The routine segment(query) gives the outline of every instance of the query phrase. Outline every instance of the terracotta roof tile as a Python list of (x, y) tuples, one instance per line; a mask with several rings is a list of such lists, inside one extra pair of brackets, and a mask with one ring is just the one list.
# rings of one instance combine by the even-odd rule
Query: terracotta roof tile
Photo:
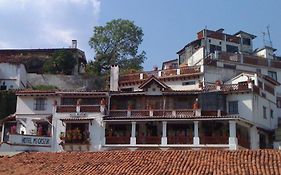
[(122, 150), (122, 151), (88, 152), (76, 152), (54, 153), (25, 153), (19, 154), (10, 158), (6, 157), (0, 158), (0, 174), (75, 174), (115, 174), (134, 174), (138, 175), (155, 174), (177, 174), (199, 174), (201, 175), (208, 174), (281, 174), (281, 152), (274, 150), (259, 150), (255, 151), (245, 150), (234, 151), (216, 150), (203, 150), (199, 151), (183, 150), (170, 150), (166, 151), (154, 150), (149, 151), (145, 150), (133, 151)]

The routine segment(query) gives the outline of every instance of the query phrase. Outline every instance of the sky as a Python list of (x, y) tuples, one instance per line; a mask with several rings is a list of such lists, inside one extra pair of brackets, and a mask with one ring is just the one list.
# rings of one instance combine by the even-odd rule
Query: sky
[(216, 30), (220, 28), (224, 28), (226, 33), (233, 34), (240, 30), (256, 35), (257, 37), (254, 41), (254, 48), (263, 47), (263, 32), (267, 31), (266, 27), (270, 25), (270, 33), (274, 48), (278, 49), (276, 54), (281, 56), (281, 9), (281, 1), (275, 0), (237, 0), (233, 1), (219, 0), (185, 1), (181, 0), (71, 0), (0, 0), (0, 49), (9, 48), (67, 48), (71, 46), (71, 40), (75, 39), (78, 40), (78, 47), (85, 52), (88, 60), (94, 59), (94, 51), (88, 44), (89, 39), (93, 33), (94, 26), (105, 25), (108, 21), (119, 18), (132, 20), (137, 25), (142, 28), (144, 33), (143, 42), (139, 48), (140, 52), (143, 50), (147, 53), (147, 59), (143, 65), (145, 70), (150, 70), (155, 66), (161, 67), (162, 62), (171, 59), (178, 58), (176, 53), (188, 43), (196, 38), (196, 33), (206, 27), (212, 30)]

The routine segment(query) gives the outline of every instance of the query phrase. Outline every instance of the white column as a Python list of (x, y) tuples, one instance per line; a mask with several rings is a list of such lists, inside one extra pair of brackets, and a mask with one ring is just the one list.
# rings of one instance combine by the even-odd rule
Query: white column
[(162, 132), (161, 145), (167, 145), (167, 123), (168, 122), (164, 121), (162, 123)]
[(250, 129), (250, 141), (251, 149), (259, 149), (259, 134), (256, 126), (252, 126)]
[(136, 145), (136, 122), (132, 122), (131, 130), (130, 145)]
[(1, 138), (1, 142), (3, 142), (4, 136), (4, 134), (5, 122), (2, 124), (2, 131)]
[(235, 150), (237, 149), (237, 145), (239, 144), (237, 144), (236, 129), (236, 121), (229, 121), (229, 149), (231, 150)]
[(194, 121), (194, 131), (193, 144), (195, 145), (199, 145), (200, 144), (199, 131), (199, 122), (198, 121)]

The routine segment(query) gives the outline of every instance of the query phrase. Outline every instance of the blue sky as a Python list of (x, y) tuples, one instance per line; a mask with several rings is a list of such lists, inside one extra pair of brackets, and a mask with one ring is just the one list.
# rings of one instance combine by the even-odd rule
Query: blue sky
[(207, 28), (215, 30), (219, 28), (224, 28), (226, 32), (232, 34), (240, 30), (243, 30), (258, 36), (255, 40), (255, 47), (263, 47), (263, 41), (262, 32), (266, 32), (266, 26), (270, 24), (270, 29), (273, 46), (278, 49), (277, 54), (281, 55), (281, 23), (279, 18), (281, 17), (281, 1), (273, 0), (244, 1), (246, 0), (227, 1), (223, 0), (203, 1), (154, 0), (65, 0), (0, 0), (0, 48), (39, 48), (62, 47), (69, 47), (72, 39), (78, 39), (78, 47), (86, 52), (88, 59), (94, 58), (94, 52), (88, 45), (88, 40), (92, 33), (93, 27), (97, 25), (103, 25), (112, 19), (121, 18), (135, 21), (135, 24), (143, 28), (144, 35), (143, 42), (140, 49), (146, 51), (148, 58), (144, 64), (145, 70), (150, 70), (154, 65), (161, 66), (161, 63), (166, 60), (177, 58), (176, 52), (196, 37), (196, 33), (207, 26)]

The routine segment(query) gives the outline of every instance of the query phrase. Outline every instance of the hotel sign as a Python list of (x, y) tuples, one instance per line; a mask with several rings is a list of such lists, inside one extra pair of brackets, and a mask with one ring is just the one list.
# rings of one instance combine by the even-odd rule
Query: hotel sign
[(10, 137), (9, 139), (10, 143), (24, 145), (41, 146), (51, 146), (51, 137), (38, 136), (28, 135), (19, 135), (15, 134), (17, 135), (12, 135), (8, 136)]

